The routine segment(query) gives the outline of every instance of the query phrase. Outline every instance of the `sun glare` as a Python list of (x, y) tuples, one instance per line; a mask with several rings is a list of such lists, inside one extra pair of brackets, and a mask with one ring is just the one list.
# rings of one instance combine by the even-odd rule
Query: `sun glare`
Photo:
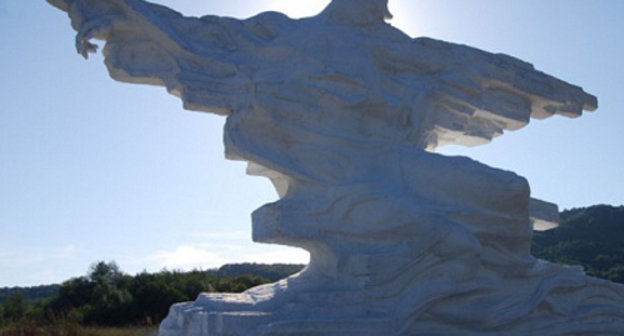
[(270, 3), (270, 9), (276, 11), (282, 12), (290, 17), (295, 18), (307, 17), (315, 15), (319, 13), (329, 4), (330, 0), (307, 0), (303, 1), (299, 0), (272, 0)]
[(393, 25), (393, 26), (401, 30), (405, 33), (413, 37), (419, 36), (418, 29), (423, 23), (425, 21), (422, 15), (424, 12), (422, 6), (417, 6), (410, 0), (391, 0), (389, 3), (389, 9), (393, 16), (393, 19), (388, 22)]

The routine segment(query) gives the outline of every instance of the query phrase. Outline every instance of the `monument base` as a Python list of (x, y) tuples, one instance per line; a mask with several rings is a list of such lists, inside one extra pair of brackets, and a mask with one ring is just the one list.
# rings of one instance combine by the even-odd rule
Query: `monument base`
[[(536, 259), (530, 255), (530, 244), (533, 230), (530, 210), (541, 205), (530, 201), (528, 183), (518, 175), (489, 167), (467, 158), (420, 152), (400, 155), (401, 160), (383, 160), (383, 166), (389, 171), (404, 171), (401, 175), (393, 174), (374, 183), (334, 186), (315, 184), (281, 176), (267, 169), (255, 169), (269, 176), (289, 180), (282, 199), (262, 207), (253, 214), (253, 239), (258, 242), (277, 243), (305, 248), (311, 255), (310, 265), (300, 273), (276, 283), (257, 287), (240, 294), (201, 294), (195, 302), (175, 304), (161, 326), (160, 336), (291, 335), (613, 335), (624, 331), (624, 286), (586, 276), (580, 267), (565, 267)], [(400, 180), (393, 184), (389, 176), (400, 176)], [(377, 176), (384, 177), (379, 169)]]
[[(579, 268), (558, 266), (537, 260), (527, 272), (503, 278), (494, 274), (480, 275), (468, 281), (456, 282), (437, 274), (435, 267), (427, 271), (418, 266), (398, 273), (390, 268), (374, 277), (368, 275), (352, 278), (349, 282), (341, 283), (328, 279), (323, 283), (328, 287), (306, 285), (300, 278), (305, 276), (305, 272), (279, 282), (254, 288), (242, 294), (201, 294), (195, 302), (182, 303), (172, 306), (169, 316), (161, 324), (159, 336), (304, 335), (548, 335), (618, 335), (624, 328), (624, 292), (621, 286), (584, 276)], [(371, 286), (375, 277), (381, 277), (386, 282)]]

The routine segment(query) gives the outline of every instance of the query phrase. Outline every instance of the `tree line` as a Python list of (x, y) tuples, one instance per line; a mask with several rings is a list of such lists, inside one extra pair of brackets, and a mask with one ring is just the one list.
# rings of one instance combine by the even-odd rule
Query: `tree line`
[(560, 226), (554, 229), (542, 232), (535, 232), (532, 244), (532, 254), (539, 258), (562, 264), (573, 265), (581, 265), (589, 275), (624, 284), (624, 231), (624, 206), (615, 207), (607, 205), (597, 205), (589, 207), (567, 210), (560, 213), (561, 221)]
[[(304, 265), (264, 265), (250, 264), (230, 265), (218, 270), (182, 272), (165, 270), (157, 273), (144, 272), (133, 276), (123, 273), (115, 262), (105, 262), (101, 261), (92, 265), (87, 275), (71, 279), (58, 286), (55, 294), (45, 300), (29, 301), (23, 294), (24, 288), (0, 301), (0, 327), (27, 320), (38, 325), (47, 325), (63, 322), (68, 322), (91, 326), (120, 326), (153, 325), (158, 323), (167, 315), (169, 307), (174, 303), (194, 300), (201, 292), (241, 292), (252, 287), (285, 277), (302, 269)], [(255, 273), (269, 275), (272, 279), (253, 274)]]
[[(183, 272), (166, 270), (156, 273), (145, 272), (132, 276), (123, 273), (114, 262), (99, 262), (92, 265), (87, 275), (71, 279), (59, 285), (20, 288), (0, 289), (0, 336), (4, 326), (27, 321), (40, 325), (70, 322), (81, 325), (114, 326), (139, 325), (156, 325), (165, 317), (172, 303), (194, 300), (200, 292), (241, 292), (251, 287), (283, 278), (302, 269), (303, 265), (282, 265), (242, 264), (226, 265), (217, 270)], [(583, 266), (589, 275), (624, 283), (624, 227), (624, 206), (616, 207), (604, 205), (568, 210), (561, 212), (561, 223), (559, 227), (548, 231), (534, 233), (532, 252), (536, 257), (558, 263)]]

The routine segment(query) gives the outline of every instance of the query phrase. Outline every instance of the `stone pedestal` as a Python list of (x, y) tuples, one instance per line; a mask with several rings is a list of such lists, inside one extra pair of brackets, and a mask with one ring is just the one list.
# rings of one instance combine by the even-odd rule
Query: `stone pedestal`
[(201, 294), (195, 302), (173, 305), (169, 316), (161, 325), (160, 336), (255, 335), (498, 335), (522, 335), (617, 334), (624, 329), (623, 288), (619, 285), (585, 276), (580, 268), (559, 266), (535, 259), (529, 254), (532, 228), (529, 212), (529, 188), (524, 179), (512, 173), (491, 168), (466, 158), (450, 157), (399, 149), (394, 160), (383, 160), (373, 174), (377, 179), (345, 186), (312, 185), (291, 179), (286, 193), (281, 200), (258, 209), (253, 215), (254, 241), (303, 247), (312, 253), (310, 265), (300, 273), (277, 283), (258, 287), (241, 294)]

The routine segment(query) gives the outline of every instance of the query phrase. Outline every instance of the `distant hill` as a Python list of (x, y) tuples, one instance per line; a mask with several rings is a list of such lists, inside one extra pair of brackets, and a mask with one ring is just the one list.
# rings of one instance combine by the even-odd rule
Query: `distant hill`
[[(240, 264), (227, 264), (219, 268), (206, 271), (206, 275), (211, 277), (224, 279), (247, 275), (263, 278), (271, 282), (277, 281), (301, 270), (306, 265), (296, 264), (268, 264), (242, 263)], [(45, 300), (57, 295), (61, 286), (57, 284), (45, 285), (30, 287), (4, 287), (0, 288), (0, 303), (4, 302), (8, 299), (16, 296), (20, 296), (32, 303), (42, 300)]]
[(298, 264), (267, 264), (245, 263), (239, 264), (227, 264), (223, 266), (216, 271), (216, 275), (221, 278), (235, 277), (248, 274), (249, 275), (257, 276), (265, 278), (272, 282), (274, 282), (287, 277), (303, 269), (306, 265)]
[(617, 282), (624, 283), (624, 206), (617, 207), (606, 205), (597, 205), (589, 207), (569, 210), (561, 212), (561, 225), (557, 228), (542, 232), (535, 232), (532, 247), (532, 252), (536, 257), (558, 263), (576, 265), (582, 265), (586, 272), (590, 275), (607, 279)]
[[(559, 227), (548, 231), (534, 233), (532, 252), (536, 257), (561, 264), (582, 265), (588, 274), (624, 284), (624, 206), (597, 205), (584, 208), (577, 208), (561, 212), (561, 223)], [(265, 264), (244, 263), (240, 264), (227, 264), (217, 269), (205, 271), (207, 276), (222, 279), (248, 275), (260, 277), (272, 282), (286, 277), (301, 270), (306, 265), (296, 264)], [(58, 293), (60, 285), (44, 285), (32, 287), (10, 287), (0, 288), (0, 304), (10, 298), (19, 295), (31, 303), (53, 297)]]
[(34, 302), (47, 299), (57, 294), (60, 286), (56, 284), (52, 285), (45, 285), (30, 287), (6, 287), (0, 288), (0, 304), (9, 298), (16, 296), (21, 296), (25, 299), (30, 302)]
[[(100, 261), (92, 265), (87, 275), (69, 279), (60, 285), (23, 288), (0, 288), (0, 335), (5, 335), (2, 328), (15, 323), (30, 319), (33, 323), (43, 325), (58, 323), (58, 321), (72, 321), (84, 326), (107, 326), (152, 325), (162, 320), (173, 303), (195, 300), (200, 293), (221, 292), (238, 293), (259, 285), (278, 280), (302, 269), (303, 265), (232, 264), (206, 271), (198, 270), (187, 272), (162, 270), (156, 273), (143, 272), (135, 275), (125, 274), (115, 262)], [(17, 335), (31, 335), (20, 331)]]

